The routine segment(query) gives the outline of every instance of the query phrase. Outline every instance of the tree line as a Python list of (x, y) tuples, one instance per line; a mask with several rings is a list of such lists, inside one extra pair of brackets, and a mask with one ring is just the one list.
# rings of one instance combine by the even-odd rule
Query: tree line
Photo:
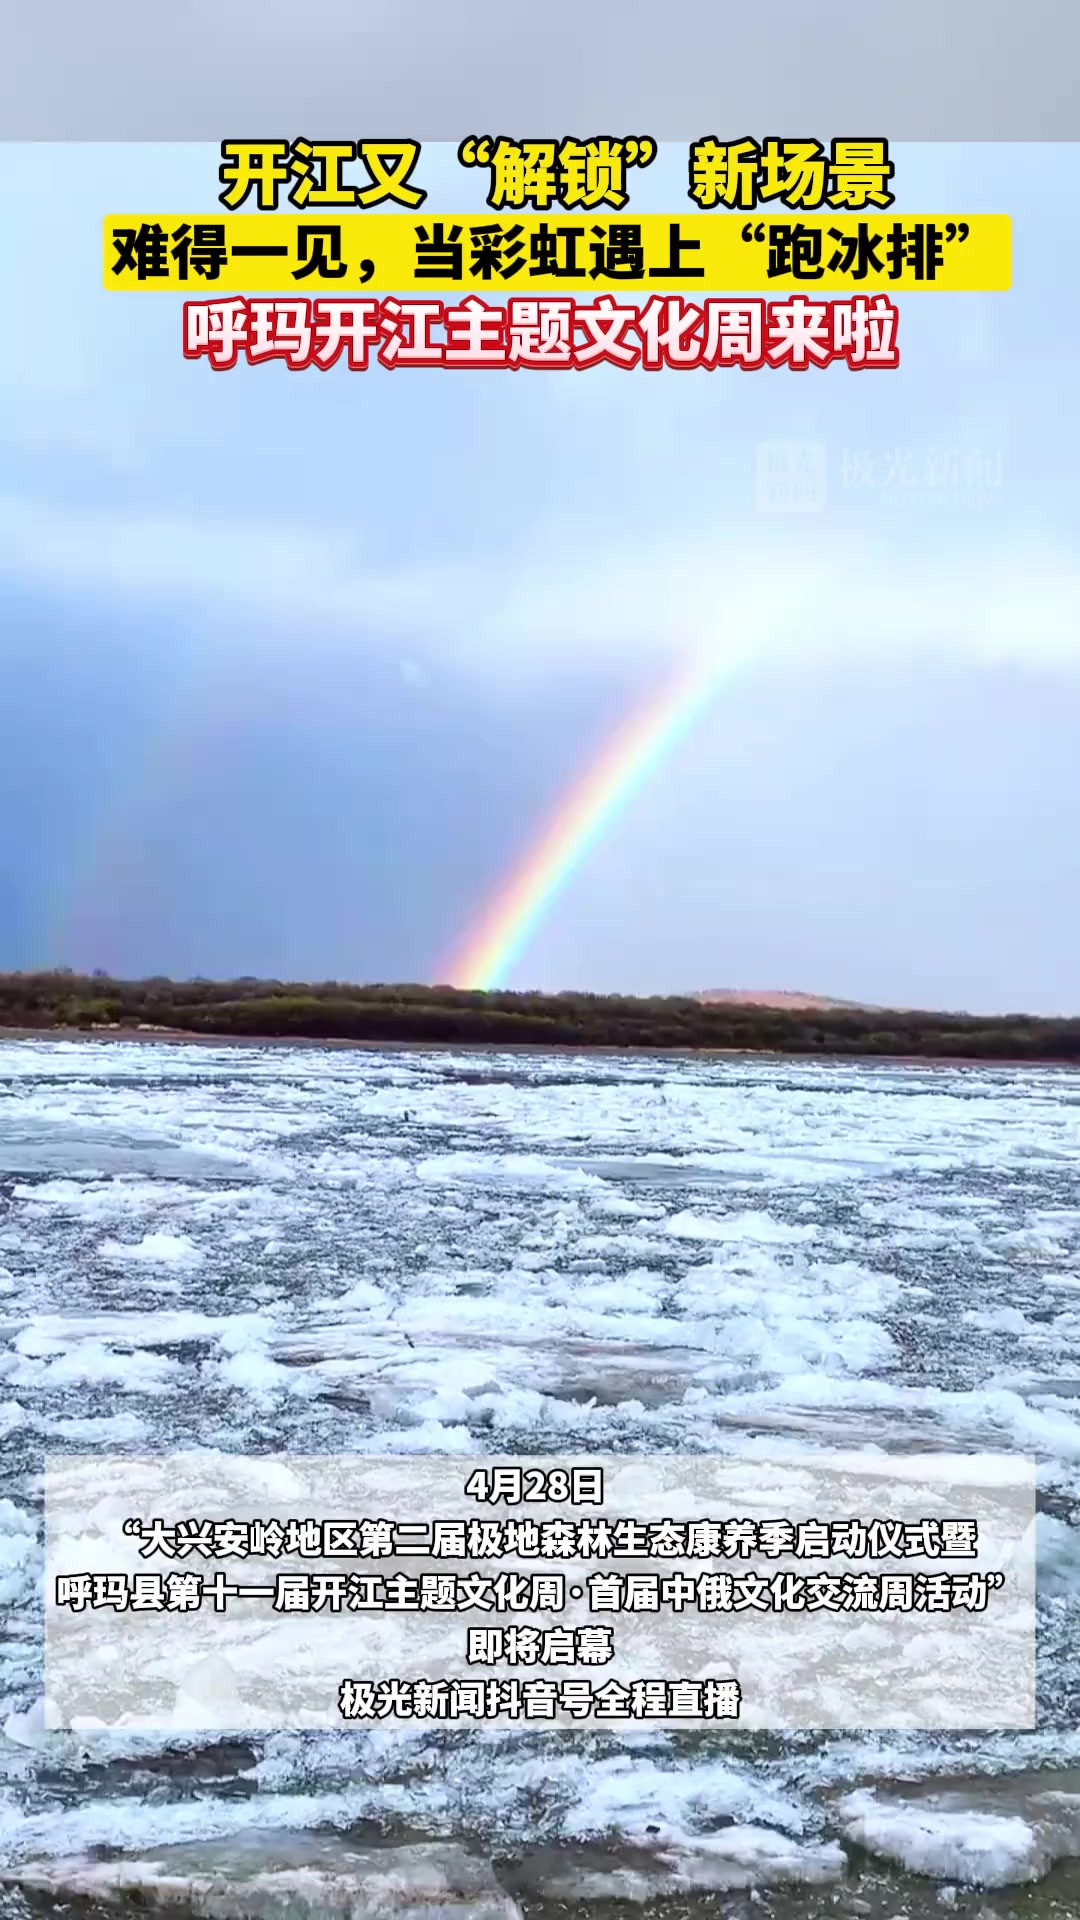
[(197, 1035), (428, 1043), (660, 1049), (678, 1048), (776, 1052), (787, 1054), (1080, 1061), (1080, 1019), (1043, 1018), (1021, 1014), (987, 1016), (846, 1006), (790, 1010), (731, 1003), (705, 1004), (692, 995), (639, 997), (581, 992), (484, 992), (413, 983), (286, 982), (246, 977), (225, 981), (157, 977), (131, 981), (62, 969), (45, 972), (0, 974), (0, 1026), (39, 1030), (156, 1027)]

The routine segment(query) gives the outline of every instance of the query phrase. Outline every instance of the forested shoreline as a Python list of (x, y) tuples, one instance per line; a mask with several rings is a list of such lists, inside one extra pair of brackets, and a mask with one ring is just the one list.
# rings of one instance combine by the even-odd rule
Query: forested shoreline
[(792, 1010), (735, 1003), (704, 1004), (694, 995), (642, 997), (571, 992), (484, 992), (418, 984), (369, 984), (284, 982), (246, 977), (227, 981), (151, 979), (130, 980), (60, 971), (0, 974), (0, 1029), (101, 1031), (152, 1029), (190, 1036), (462, 1045), (512, 1045), (649, 1050), (686, 1049), (884, 1057), (1080, 1061), (1080, 1020), (1009, 1014), (993, 1017), (954, 1013), (841, 1006)]

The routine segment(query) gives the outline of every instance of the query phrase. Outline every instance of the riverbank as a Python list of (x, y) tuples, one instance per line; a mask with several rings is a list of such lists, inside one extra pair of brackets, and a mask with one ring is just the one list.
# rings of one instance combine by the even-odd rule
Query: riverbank
[(0, 975), (0, 1030), (137, 1035), (301, 1044), (358, 1043), (379, 1046), (586, 1051), (613, 1054), (757, 1055), (792, 1058), (954, 1061), (1008, 1064), (1080, 1062), (1080, 1020), (1011, 1013), (1000, 1015), (837, 1005), (793, 1009), (745, 1002), (718, 1002), (699, 995), (640, 996), (581, 992), (505, 991), (404, 983), (285, 982), (273, 980), (119, 980), (61, 972)]

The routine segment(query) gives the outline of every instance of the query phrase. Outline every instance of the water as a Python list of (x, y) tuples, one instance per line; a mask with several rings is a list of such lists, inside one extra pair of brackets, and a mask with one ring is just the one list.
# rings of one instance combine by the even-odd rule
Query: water
[[(766, 1884), (828, 1881), (847, 1857), (873, 1871), (914, 1870), (937, 1882), (1034, 1880), (1080, 1852), (1080, 1080), (1064, 1071), (725, 1060), (390, 1052), (13, 1041), (0, 1051), (0, 1869), (95, 1848), (146, 1849), (337, 1826), (382, 1836), (459, 1839), (503, 1863), (527, 1904), (529, 1878), (622, 1898), (635, 1872), (661, 1891), (711, 1886), (718, 1846)], [(995, 1736), (467, 1733), (430, 1730), (94, 1745), (39, 1732), (41, 1467), (44, 1450), (150, 1452), (212, 1446), (239, 1452), (723, 1452), (776, 1444), (1017, 1450), (1041, 1461), (1039, 1731)]]

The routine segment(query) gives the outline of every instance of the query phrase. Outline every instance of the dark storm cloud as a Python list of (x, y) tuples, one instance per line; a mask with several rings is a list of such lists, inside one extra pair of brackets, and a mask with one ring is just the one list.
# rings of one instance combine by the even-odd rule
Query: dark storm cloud
[(143, 625), (65, 601), (40, 602), (7, 594), (0, 603), (0, 620), (15, 639), (6, 651), (0, 753), (0, 968), (56, 963), (134, 973), (271, 974), (279, 977), (428, 978), (594, 742), (604, 734), (631, 686), (617, 676), (552, 688), (498, 720), (438, 663), (369, 648), (350, 655), (312, 635), (304, 649), (253, 674), (244, 655), (226, 655), (157, 620), (151, 648)]

